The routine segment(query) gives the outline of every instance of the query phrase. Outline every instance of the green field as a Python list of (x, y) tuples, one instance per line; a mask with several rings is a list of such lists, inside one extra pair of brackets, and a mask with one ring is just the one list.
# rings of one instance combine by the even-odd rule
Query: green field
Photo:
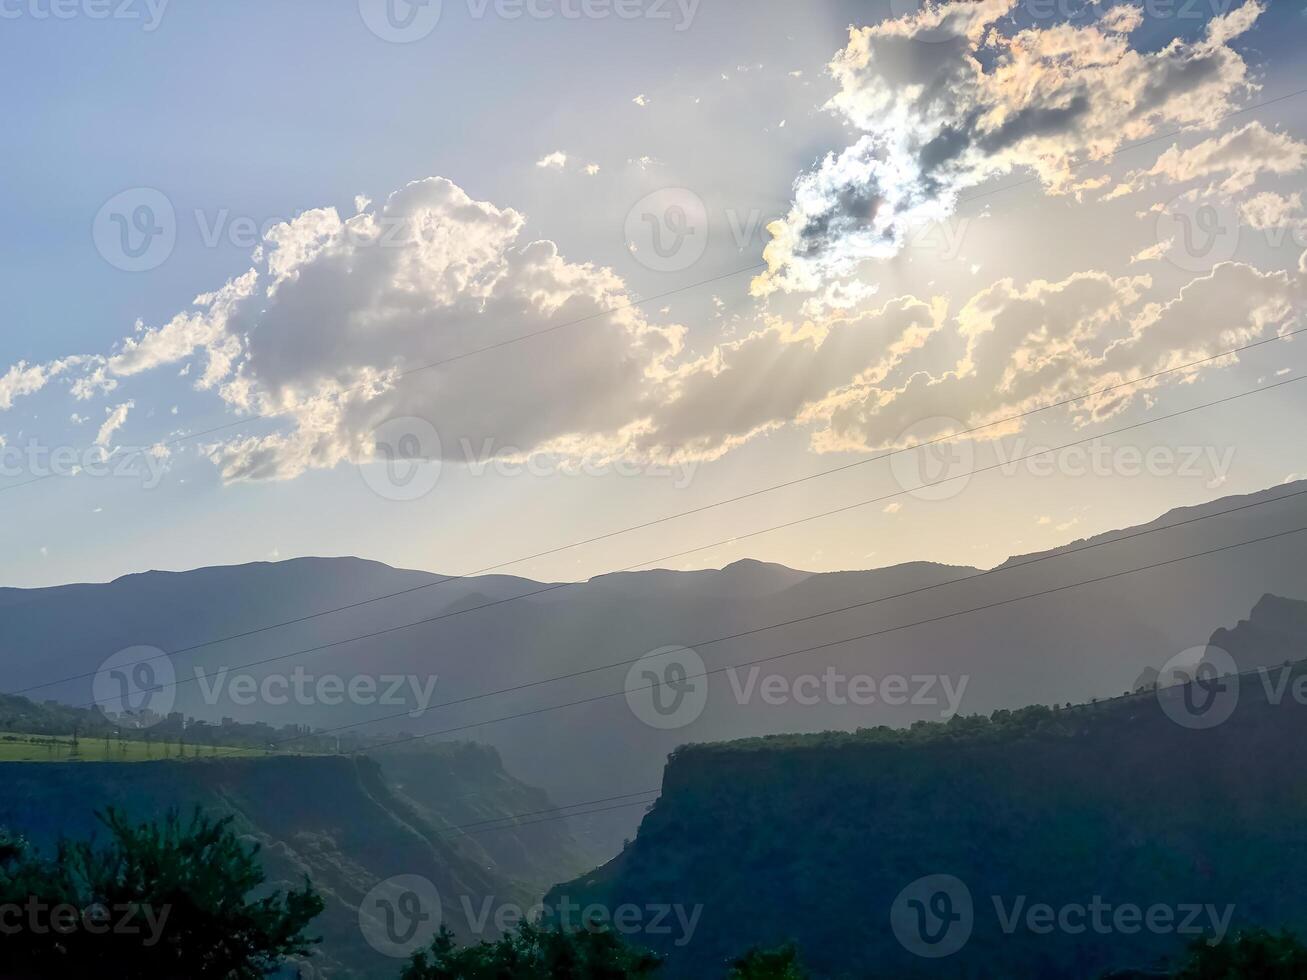
[(71, 736), (50, 736), (5, 732), (0, 732), (0, 762), (106, 762), (142, 762), (169, 759), (262, 757), (274, 754), (266, 750), (222, 746), (178, 745), (176, 741), (80, 738), (75, 745)]

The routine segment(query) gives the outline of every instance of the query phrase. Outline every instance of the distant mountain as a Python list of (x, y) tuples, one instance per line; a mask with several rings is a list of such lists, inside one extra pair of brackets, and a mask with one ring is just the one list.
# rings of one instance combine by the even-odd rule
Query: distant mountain
[(1307, 602), (1267, 594), (1262, 597), (1253, 608), (1248, 618), (1240, 621), (1234, 628), (1220, 628), (1213, 633), (1209, 644), (1229, 653), (1241, 670), (1251, 670), (1260, 667), (1276, 667), (1307, 656)]
[[(1178, 724), (1164, 708), (1185, 703), (1177, 688), (1062, 709), (1034, 708), (913, 728), (766, 738), (680, 748), (666, 766), (662, 796), (643, 820), (635, 840), (607, 865), (552, 890), (545, 901), (556, 917), (576, 924), (586, 907), (672, 910), (656, 927), (647, 913), (631, 938), (667, 956), (667, 980), (716, 976), (736, 950), (793, 939), (815, 978), (933, 978), (1082, 980), (1115, 968), (1140, 977), (1178, 956), (1189, 942), (1253, 925), (1307, 929), (1307, 791), (1299, 775), (1307, 764), (1307, 706), (1295, 699), (1270, 700), (1260, 685), (1248, 684), (1225, 723), (1203, 730)], [(1298, 663), (1294, 676), (1307, 679), (1307, 664)]]
[(507, 776), (492, 749), (469, 745), (448, 745), (383, 754), (380, 758), (295, 757), (132, 763), (0, 763), (0, 827), (23, 835), (43, 850), (53, 848), (60, 837), (86, 839), (100, 831), (94, 812), (115, 805), (138, 819), (156, 819), (173, 806), (186, 816), (198, 805), (214, 816), (234, 815), (236, 830), (261, 846), (261, 858), (270, 886), (299, 887), (307, 874), (327, 903), (310, 933), (326, 937), (305, 975), (356, 978), (397, 975), (402, 960), (377, 952), (366, 940), (359, 924), (359, 907), (376, 884), (395, 875), (419, 875), (431, 882), (439, 896), (441, 919), (467, 942), (495, 936), (479, 919), (486, 909), (529, 907), (538, 901), (546, 880), (577, 872), (586, 858), (563, 821), (556, 820), (503, 830), (490, 821), (521, 813), (537, 813), (552, 806), (546, 795)]
[[(1114, 696), (1134, 686), (1142, 670), (1207, 641), (1215, 628), (1238, 620), (1266, 593), (1307, 599), (1304, 536), (1291, 536), (1170, 564), (1172, 559), (1307, 525), (1307, 481), (1167, 513), (1143, 528), (1121, 529), (1044, 553), (1015, 557), (995, 571), (918, 562), (867, 571), (812, 573), (749, 560), (718, 570), (624, 572), (561, 586), (502, 575), (455, 579), (349, 558), (314, 558), (176, 573), (150, 572), (104, 584), (0, 591), (0, 688), (11, 693), (50, 679), (92, 672), (112, 653), (141, 643), (176, 652), (176, 709), (200, 718), (334, 726), (375, 722), (366, 730), (475, 740), (496, 746), (510, 772), (527, 776), (561, 802), (606, 798), (657, 786), (664, 758), (679, 745), (783, 732), (813, 732), (941, 719), (950, 709), (938, 681), (948, 679), (963, 713)], [(633, 660), (675, 644), (694, 647), (708, 668), (749, 665), (710, 677), (706, 707), (684, 727), (654, 728), (637, 719), (622, 692)], [(417, 700), (406, 687), (400, 705), (233, 699), (231, 680), (248, 672), (256, 684), (298, 668), (317, 676), (397, 675), (423, 685), (436, 676), (431, 710), (408, 717)], [(846, 697), (792, 695), (826, 675), (908, 681), (909, 695), (860, 704)], [(615, 849), (636, 824), (641, 811), (629, 806), (590, 818), (607, 846)], [(86, 676), (27, 694), (73, 704), (92, 700), (92, 678)], [(353, 602), (349, 609), (274, 629), (264, 627)], [(934, 678), (933, 695), (923, 699), (914, 677)], [(1035, 598), (1018, 598), (1089, 580), (1101, 581)], [(1207, 521), (1194, 519), (1233, 508), (1245, 508)], [(197, 683), (195, 667), (211, 676)]]
[(781, 592), (813, 577), (814, 573), (795, 570), (782, 565), (746, 559), (738, 561), (722, 569), (675, 571), (665, 569), (605, 574), (591, 579), (589, 585), (615, 590), (636, 598), (647, 596), (652, 592), (667, 593), (683, 592), (718, 598), (756, 598)]

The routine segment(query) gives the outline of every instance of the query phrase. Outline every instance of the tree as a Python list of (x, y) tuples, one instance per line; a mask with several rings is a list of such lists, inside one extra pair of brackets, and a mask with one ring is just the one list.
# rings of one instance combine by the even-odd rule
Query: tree
[(775, 949), (768, 950), (753, 949), (734, 962), (726, 980), (807, 980), (808, 975), (799, 964), (797, 949), (792, 943)]
[(113, 808), (98, 817), (111, 834), (105, 847), (92, 842), (61, 843), (52, 861), (40, 858), (23, 840), (0, 836), (0, 904), (10, 909), (4, 941), (5, 968), (17, 975), (74, 976), (102, 973), (111, 963), (113, 975), (127, 978), (218, 977), (245, 980), (264, 976), (279, 968), (286, 957), (307, 954), (318, 940), (307, 938), (304, 931), (325, 905), (306, 879), (304, 888), (252, 899), (249, 894), (264, 884), (257, 846), (245, 846), (230, 827), (231, 818), (212, 820), (197, 811), (187, 823), (171, 811), (161, 823), (134, 824)]
[(401, 980), (502, 980), (508, 976), (516, 980), (635, 980), (656, 975), (662, 960), (650, 953), (632, 948), (607, 929), (590, 929), (573, 932), (524, 924), (517, 931), (493, 943), (481, 942), (474, 946), (459, 948), (452, 933), (443, 927), (428, 949), (416, 952), (401, 973)]
[(1272, 933), (1264, 929), (1249, 929), (1216, 945), (1199, 940), (1191, 944), (1186, 960), (1172, 976), (1177, 980), (1296, 980), (1307, 975), (1307, 950), (1291, 931)]

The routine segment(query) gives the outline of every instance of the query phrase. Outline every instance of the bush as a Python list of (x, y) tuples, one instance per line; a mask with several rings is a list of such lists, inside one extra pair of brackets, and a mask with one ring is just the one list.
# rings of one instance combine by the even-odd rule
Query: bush
[(112, 809), (99, 817), (112, 838), (105, 847), (90, 843), (61, 843), (53, 860), (40, 859), (23, 840), (0, 836), (0, 902), (4, 915), (4, 966), (8, 975), (83, 976), (108, 973), (122, 978), (218, 977), (242, 980), (264, 976), (278, 968), (286, 957), (307, 954), (318, 940), (305, 937), (305, 930), (324, 905), (307, 880), (303, 889), (251, 899), (249, 894), (264, 884), (257, 846), (244, 846), (230, 827), (230, 819), (210, 820), (197, 811), (186, 824), (172, 811), (161, 824), (131, 824), (122, 813)]
[(661, 960), (650, 953), (632, 948), (608, 930), (600, 929), (570, 932), (525, 924), (517, 931), (496, 942), (459, 948), (450, 932), (444, 927), (428, 949), (416, 953), (401, 973), (401, 980), (502, 980), (508, 976), (516, 980), (633, 980), (654, 975), (661, 967)]

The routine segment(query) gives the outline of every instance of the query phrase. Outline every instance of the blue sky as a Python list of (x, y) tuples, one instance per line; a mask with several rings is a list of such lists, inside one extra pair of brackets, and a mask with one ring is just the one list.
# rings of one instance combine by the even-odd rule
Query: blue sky
[[(2, 135), (6, 190), (0, 197), (0, 372), (80, 359), (0, 409), (4, 446), (136, 448), (171, 443), (157, 487), (135, 478), (0, 476), (5, 585), (30, 585), (302, 554), (352, 554), (453, 573), (480, 568), (899, 447), (918, 421), (947, 416), (969, 425), (1115, 375), (1083, 363), (1057, 386), (1032, 367), (1072, 335), (1088, 358), (1141, 323), (1158, 324), (1124, 374), (1162, 365), (1166, 349), (1208, 353), (1296, 328), (1302, 304), (1303, 174), (1293, 147), (1307, 136), (1307, 96), (1241, 111), (1307, 86), (1300, 50), (1307, 24), (1296, 4), (1276, 3), (1217, 43), (1209, 33), (1247, 3), (1145, 4), (1131, 30), (1101, 28), (1121, 5), (1011, 4), (994, 29), (1047, 47), (1073, 27), (1155, 65), (1176, 38), (1230, 52), (1200, 103), (1232, 111), (1201, 116), (1178, 81), (1159, 115), (1098, 105), (1053, 139), (1057, 160), (1030, 140), (995, 149), (993, 116), (956, 169), (878, 188), (882, 214), (911, 205), (884, 245), (837, 230), (808, 252), (784, 250), (774, 218), (804, 231), (840, 215), (805, 210), (795, 182), (846, 179), (821, 161), (868, 138), (882, 154), (945, 126), (932, 112), (898, 117), (883, 102), (917, 71), (934, 76), (1014, 59), (1015, 48), (966, 43), (955, 12), (931, 29), (913, 3), (770, 3), (631, 4), (632, 18), (563, 15), (581, 6), (539, 1), (536, 16), (506, 17), (513, 5), (444, 1), (434, 30), (412, 43), (388, 43), (368, 29), (365, 2), (125, 5), (105, 20), (84, 0), (56, 19), (45, 0), (22, 0), (0, 10), (0, 70), (11, 109)], [(976, 478), (947, 500), (903, 499), (677, 558), (671, 565), (715, 565), (750, 555), (810, 568), (868, 567), (917, 558), (982, 564), (1307, 472), (1295, 425), (1306, 400), (1293, 385), (1117, 438), (1176, 458), (1140, 476), (1118, 458), (1088, 474), (1066, 459), (1048, 476), (1022, 467)], [(521, 293), (448, 300), (434, 284), (466, 267), (429, 253), (361, 280), (362, 253), (303, 259), (302, 277), (264, 305), (249, 297), (200, 344), (128, 372), (112, 360), (278, 250), (251, 237), (301, 216), (330, 207), (342, 218), (384, 213), (391, 194), (433, 177), (455, 189), (410, 205), (454, 224), (475, 209), (476, 230), (438, 226), (490, 276), (522, 276)], [(550, 578), (584, 577), (904, 488), (885, 462), (510, 570)], [(970, 447), (978, 466), (1241, 392), (1303, 370), (1302, 345), (1284, 342), (1085, 417), (1057, 411)], [(124, 272), (97, 249), (97, 219), (107, 202), (148, 187), (172, 208), (175, 247), (148, 271)], [(389, 417), (424, 417), (441, 436), (438, 483), (416, 501), (376, 492), (371, 435)], [(357, 405), (347, 390), (371, 371), (403, 370), (578, 315), (664, 293), (668, 296), (402, 382)], [(997, 398), (962, 356), (966, 338), (996, 328), (985, 310), (1024, 325), (1009, 397)], [(701, 202), (704, 254), (689, 263), (657, 260), (639, 209)], [(1045, 61), (1033, 90), (1065, 105), (1080, 85), (1127, 88), (1137, 72)], [(829, 68), (853, 26), (872, 29), (871, 47), (906, 33), (915, 54), (900, 65), (888, 47), (842, 82)], [(1232, 247), (1186, 259), (1168, 208), (1237, 225)], [(1021, 78), (974, 93), (989, 112), (1014, 112)], [(213, 347), (234, 350), (231, 373), (199, 389)], [(187, 441), (187, 436), (276, 406), (277, 418)], [(1083, 287), (1103, 306), (1073, 325), (1065, 304)], [(516, 258), (535, 240), (552, 241), (563, 267)], [(457, 455), (464, 443), (508, 454), (479, 470)], [(330, 424), (310, 404), (327, 376), (348, 389), (328, 394)], [(939, 316), (924, 342), (893, 318)], [(423, 316), (385, 320), (416, 289)], [(772, 238), (770, 286), (749, 285)], [(509, 449), (550, 461), (523, 475)], [(1201, 279), (1173, 320), (1157, 312)], [(931, 397), (916, 399), (911, 378), (934, 378)], [(341, 307), (316, 308), (339, 287)], [(920, 202), (930, 179), (946, 190)], [(378, 322), (376, 348), (359, 339)]]

